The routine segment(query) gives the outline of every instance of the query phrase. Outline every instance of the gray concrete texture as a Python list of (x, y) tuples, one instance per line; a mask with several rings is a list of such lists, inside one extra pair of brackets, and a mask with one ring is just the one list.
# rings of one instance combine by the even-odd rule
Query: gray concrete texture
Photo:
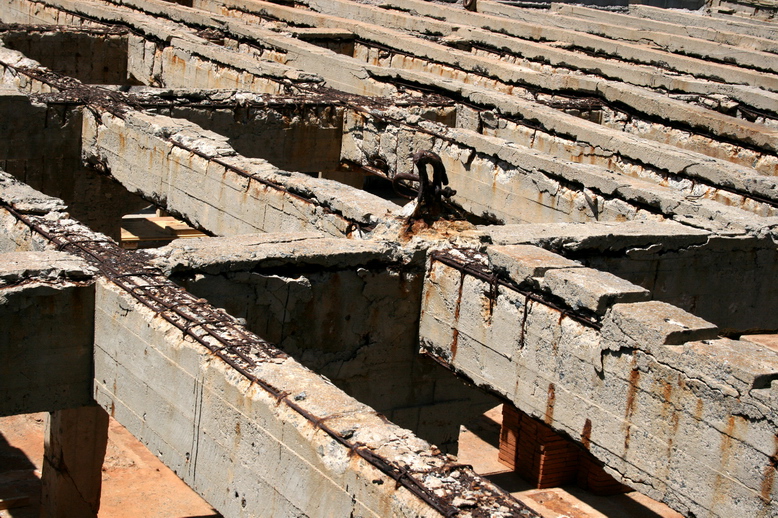
[[(85, 407), (95, 399), (224, 516), (343, 516), (532, 515), (531, 510), (454, 460), (460, 423), (505, 400), (585, 448), (616, 478), (690, 516), (775, 516), (778, 352), (740, 336), (776, 334), (778, 295), (778, 38), (769, 6), (751, 2), (743, 17), (711, 4), (709, 16), (637, 6), (617, 13), (567, 5), (532, 10), (481, 0), (475, 13), (454, 4), (408, 0), (373, 2), (307, 0), (287, 6), (258, 0), (193, 1), (190, 6), (155, 0), (4, 0), (0, 28), (0, 168), (0, 307), (9, 332), (2, 338), (4, 413)], [(414, 171), (413, 155), (422, 149), (437, 152), (447, 172), (458, 220), (408, 219), (414, 206), (401, 207), (390, 183)], [(135, 253), (118, 249), (120, 217), (149, 205), (176, 216), (210, 236)]]

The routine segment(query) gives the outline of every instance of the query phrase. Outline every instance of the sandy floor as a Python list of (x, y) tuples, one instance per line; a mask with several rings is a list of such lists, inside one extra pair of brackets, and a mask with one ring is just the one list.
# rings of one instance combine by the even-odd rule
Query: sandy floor
[[(115, 421), (111, 419), (106, 457), (103, 467), (100, 518), (203, 518), (221, 516), (166, 467), (128, 432)], [(44, 422), (45, 414), (30, 414), (0, 418), (0, 501), (16, 498), (29, 500), (27, 505), (0, 511), (0, 518), (39, 518), (40, 471), (42, 463)]]
[[(107, 453), (103, 468), (103, 486), (99, 518), (208, 518), (220, 516), (117, 422), (111, 419)], [(459, 462), (473, 465), (477, 472), (485, 476), (534, 509), (545, 518), (681, 518), (681, 515), (637, 492), (601, 498), (574, 487), (536, 490), (496, 460), (502, 408), (497, 407), (461, 429)], [(39, 518), (38, 508), (45, 413), (0, 418), (0, 508), (3, 501), (24, 505), (0, 511), (0, 518)]]
[(682, 515), (636, 491), (621, 495), (609, 496), (597, 496), (574, 486), (548, 489), (533, 489), (530, 485), (507, 468), (497, 460), (502, 407), (498, 406), (462, 428), (459, 443), (459, 462), (472, 465), (476, 472), (484, 476), (536, 511), (545, 518), (683, 518)]

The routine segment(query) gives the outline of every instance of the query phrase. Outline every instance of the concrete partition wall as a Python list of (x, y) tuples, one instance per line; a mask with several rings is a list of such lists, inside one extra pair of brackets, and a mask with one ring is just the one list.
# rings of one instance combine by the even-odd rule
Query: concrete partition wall
[[(21, 181), (46, 194), (60, 198), (66, 203), (73, 216), (96, 230), (118, 239), (120, 230), (120, 220), (123, 215), (136, 211), (147, 205), (146, 201), (130, 193), (115, 180), (83, 165), (81, 161), (82, 127), (82, 106), (52, 105), (34, 101), (7, 83), (0, 93), (0, 167)], [(18, 73), (14, 79), (23, 80)]]
[[(492, 485), (463, 467), (462, 476), (449, 477), (445, 459), (424, 441), (378, 417), (373, 410), (348, 396), (289, 357), (270, 358), (251, 353), (256, 363), (250, 372), (282, 395), (275, 396), (193, 341), (116, 286), (101, 280), (97, 287), (95, 346), (95, 388), (97, 401), (221, 513), (227, 516), (440, 516), (430, 502), (439, 501), (445, 510), (453, 502), (464, 517), (479, 507), (493, 516), (533, 516), (521, 504), (498, 493)], [(429, 496), (423, 501), (351, 449), (366, 448), (389, 466), (402, 466)], [(480, 487), (466, 500), (457, 497), (471, 485), (472, 476)]]
[(589, 222), (585, 224), (558, 223), (481, 227), (485, 239), (499, 245), (530, 244), (555, 251), (588, 267), (608, 272), (650, 290), (654, 299), (666, 302), (714, 323), (728, 336), (746, 332), (778, 330), (778, 316), (773, 309), (778, 305), (778, 286), (771, 272), (775, 269), (778, 256), (773, 238), (768, 235), (769, 225), (757, 231), (720, 233), (703, 230), (671, 221), (632, 221), (623, 223)]
[(203, 129), (188, 121), (157, 115), (129, 111), (121, 117), (105, 112), (97, 116), (89, 111), (84, 118), (84, 157), (100, 163), (131, 192), (137, 193), (169, 212), (180, 216), (194, 226), (217, 235), (230, 235), (259, 232), (319, 230), (342, 238), (361, 228), (377, 224), (396, 206), (370, 194), (330, 181), (314, 179), (303, 174), (281, 170), (261, 159), (250, 159), (237, 155), (225, 137)]
[(711, 236), (707, 242), (686, 248), (673, 249), (669, 247), (651, 250), (651, 245), (632, 249), (605, 253), (581, 250), (570, 255), (587, 266), (609, 272), (651, 290), (655, 297), (690, 312), (714, 323), (729, 335), (747, 332), (778, 330), (778, 281), (772, 273), (778, 268), (778, 252), (771, 238)]
[(259, 103), (242, 105), (240, 100), (234, 101), (234, 105), (221, 108), (178, 107), (165, 111), (166, 115), (191, 121), (205, 129), (227, 137), (237, 153), (248, 158), (262, 158), (282, 170), (312, 173), (335, 171), (339, 168), (342, 135), (343, 109), (334, 103), (329, 104), (281, 99), (275, 104), (263, 106)]
[(311, 237), (307, 234), (274, 234), (191, 241), (184, 245), (171, 245), (155, 252), (158, 256), (155, 263), (173, 271), (172, 279), (194, 294), (246, 321), (247, 328), (273, 343), (307, 367), (329, 379), (349, 395), (379, 411), (396, 424), (408, 428), (443, 451), (456, 453), (460, 424), (500, 403), (495, 398), (453, 377), (433, 361), (418, 354), (418, 323), (422, 281), (421, 269), (398, 261), (395, 248), (391, 244)]
[(127, 62), (128, 64), (127, 35), (123, 30), (108, 29), (82, 30), (74, 29), (66, 30), (41, 27), (33, 27), (20, 30), (13, 28), (0, 33), (0, 39), (6, 47), (20, 52), (29, 58), (35, 60), (55, 72), (75, 78), (86, 84), (100, 84), (123, 85), (128, 83)]
[[(420, 330), (422, 346), (483, 387), (507, 398), (520, 409), (580, 443), (605, 464), (606, 470), (626, 483), (686, 514), (697, 516), (773, 516), (778, 494), (775, 465), (778, 424), (774, 410), (778, 393), (778, 352), (750, 343), (717, 338), (717, 327), (666, 303), (646, 300), (651, 294), (612, 275), (593, 270), (539, 248), (521, 245), (489, 248), (489, 257), (449, 252), (433, 258), (426, 276)], [(467, 263), (484, 272), (483, 277), (466, 273), (457, 265)], [(503, 277), (491, 276), (495, 268)]]
[[(505, 223), (620, 221), (636, 219), (662, 219), (661, 215), (646, 210), (648, 203), (662, 206), (675, 201), (676, 193), (641, 180), (617, 176), (601, 167), (574, 163), (551, 157), (499, 138), (483, 135), (469, 129), (450, 129), (424, 121), (380, 118), (349, 111), (344, 122), (343, 158), (360, 163), (370, 163), (378, 158), (386, 163), (391, 174), (413, 172), (412, 155), (420, 150), (429, 149), (439, 154), (445, 166), (451, 187), (457, 191), (452, 200), (474, 215)], [(620, 188), (630, 190), (623, 194), (614, 192)], [(656, 201), (660, 196), (667, 199), (662, 203)], [(583, 189), (590, 186), (597, 191)]]
[(0, 329), (0, 378), (2, 382), (0, 393), (0, 415), (11, 415), (74, 408), (87, 405), (92, 401), (92, 356), (94, 304), (93, 271), (83, 262), (64, 253), (54, 252), (15, 252), (0, 254)]

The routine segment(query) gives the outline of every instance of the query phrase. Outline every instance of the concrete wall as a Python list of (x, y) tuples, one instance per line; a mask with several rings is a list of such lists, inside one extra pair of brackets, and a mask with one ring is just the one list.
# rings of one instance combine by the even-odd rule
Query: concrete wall
[(394, 205), (379, 198), (334, 182), (313, 179), (305, 175), (281, 170), (260, 159), (248, 159), (236, 154), (225, 138), (188, 122), (157, 115), (130, 112), (123, 119), (104, 112), (99, 119), (90, 114), (84, 117), (84, 152), (87, 157), (101, 163), (128, 189), (143, 196), (171, 213), (179, 215), (195, 226), (217, 235), (231, 235), (256, 232), (321, 230), (333, 236), (349, 235), (358, 224), (371, 225), (381, 220)]
[(42, 29), (18, 31), (12, 29), (0, 34), (0, 38), (6, 47), (21, 52), (27, 57), (37, 61), (51, 70), (77, 79), (86, 84), (104, 84), (123, 85), (128, 83), (127, 66), (127, 34), (107, 34), (96, 31), (55, 31)]
[(0, 325), (4, 330), (0, 335), (0, 377), (2, 384), (0, 403), (0, 415), (9, 415), (83, 407), (92, 401), (92, 361), (94, 294), (91, 278), (93, 271), (82, 262), (64, 253), (52, 252), (17, 252), (13, 253), (0, 253)]
[[(775, 384), (778, 374), (778, 352), (753, 344), (717, 338), (715, 326), (662, 302), (643, 301), (648, 294), (622, 280), (584, 267), (533, 246), (489, 248), (490, 262), (536, 294), (561, 303), (561, 309), (592, 317), (596, 325), (584, 323), (540, 301), (503, 286), (490, 287), (490, 283), (433, 260), (425, 282), (420, 333), (423, 347), (439, 356), (480, 385), (508, 398), (519, 408), (587, 447), (617, 478), (680, 511), (697, 516), (771, 516), (778, 491), (774, 478)], [(484, 256), (471, 259), (489, 275), (492, 268)]]
[(727, 333), (766, 330), (778, 330), (778, 317), (772, 309), (778, 307), (778, 287), (771, 272), (778, 268), (778, 255), (771, 239), (713, 237), (704, 245), (655, 253), (648, 250), (634, 250), (619, 258), (607, 254), (573, 255), (587, 266), (609, 272), (651, 290), (655, 298), (679, 307), (714, 323)]
[[(418, 269), (402, 265), (392, 258), (392, 248), (386, 245), (356, 246), (350, 242), (277, 233), (275, 237), (241, 236), (227, 240), (189, 241), (184, 245), (172, 245), (156, 252), (161, 257), (155, 262), (175, 271), (173, 278), (189, 291), (245, 321), (248, 328), (273, 343), (307, 367), (329, 379), (346, 393), (382, 413), (392, 421), (448, 452), (456, 453), (460, 424), (499, 404), (498, 400), (466, 385), (434, 362), (418, 354), (418, 324), (422, 279)], [(216, 250), (222, 250), (221, 258), (214, 261)]]
[(289, 171), (310, 172), (335, 171), (339, 167), (343, 119), (343, 110), (333, 105), (321, 105), (304, 103), (294, 104), (290, 103), (282, 106), (255, 107), (238, 105), (233, 108), (211, 109), (192, 107), (182, 107), (166, 111), (165, 115), (191, 121), (205, 129), (227, 137), (231, 146), (241, 155), (250, 158), (262, 158), (280, 169)]
[[(423, 487), (444, 479), (456, 480), (436, 471), (443, 457), (407, 431), (387, 423), (373, 412), (289, 358), (264, 359), (258, 354), (251, 372), (296, 403), (296, 410), (235, 371), (222, 360), (192, 342), (141, 304), (109, 283), (98, 281), (95, 335), (95, 381), (97, 401), (221, 513), (227, 516), (439, 516), (438, 512), (350, 450), (350, 446), (360, 443), (393, 464), (404, 465)], [(483, 509), (495, 516), (531, 516), (519, 503), (500, 497), (500, 502), (483, 502)], [(346, 438), (340, 443), (302, 415), (300, 408)], [(489, 483), (477, 476), (482, 492), (495, 490)], [(472, 503), (464, 505), (462, 516), (468, 516)], [(425, 472), (424, 478), (418, 478), (417, 469)], [(459, 486), (457, 495), (466, 489)]]
[(775, 244), (771, 238), (742, 235), (720, 235), (668, 221), (632, 221), (620, 223), (592, 222), (584, 224), (549, 223), (529, 225), (507, 225), (499, 227), (480, 227), (485, 239), (496, 244), (530, 244), (555, 251), (588, 267), (612, 273), (651, 291), (654, 299), (664, 301), (712, 322), (728, 335), (761, 330), (769, 331), (778, 329), (778, 321), (772, 308), (776, 307), (776, 284), (770, 272), (776, 268)]
[(115, 180), (81, 164), (81, 148), (82, 108), (65, 106), (51, 106), (36, 103), (12, 88), (6, 88), (0, 95), (0, 136), (0, 167), (21, 181), (40, 191), (64, 200), (73, 216), (98, 231), (118, 240), (121, 216), (144, 208), (148, 203), (139, 197), (131, 194)]

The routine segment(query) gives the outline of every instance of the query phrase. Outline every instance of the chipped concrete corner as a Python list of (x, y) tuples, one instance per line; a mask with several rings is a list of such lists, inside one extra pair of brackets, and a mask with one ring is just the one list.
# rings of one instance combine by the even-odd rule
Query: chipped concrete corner
[[(778, 30), (775, 1), (666, 0), (664, 9), (603, 0), (588, 5), (478, 2), (303, 0), (291, 3), (221, 0), (6, 0), (0, 3), (0, 291), (2, 391), (1, 415), (100, 405), (224, 516), (545, 516), (543, 507), (506, 491), (457, 458), (462, 424), (503, 404), (499, 462), (523, 463), (519, 435), (538, 427), (567, 453), (545, 457), (548, 467), (584, 459), (621, 491), (629, 487), (667, 505), (668, 511), (696, 517), (777, 516), (778, 506)], [(526, 428), (509, 429), (508, 413), (520, 414)]]

